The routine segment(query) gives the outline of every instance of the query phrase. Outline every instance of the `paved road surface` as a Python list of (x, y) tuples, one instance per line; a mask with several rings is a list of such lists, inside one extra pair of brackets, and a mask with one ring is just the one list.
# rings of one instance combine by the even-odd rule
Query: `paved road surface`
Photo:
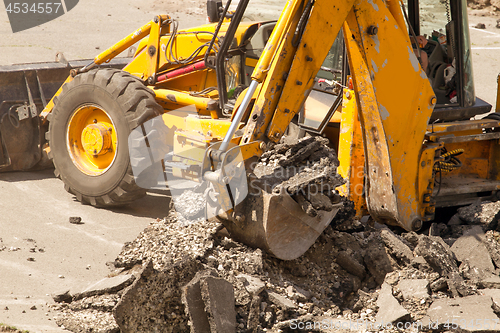
[[(62, 182), (54, 177), (52, 169), (40, 172), (0, 174), (0, 322), (35, 332), (62, 332), (51, 318), (54, 314), (48, 311), (47, 303), (54, 303), (48, 294), (65, 289), (79, 290), (106, 276), (109, 272), (106, 262), (114, 260), (125, 242), (133, 240), (153, 219), (165, 217), (170, 199), (164, 195), (151, 194), (126, 208), (111, 210), (104, 210), (82, 205), (63, 189)], [(205, 4), (200, 9), (200, 1), (180, 1), (172, 5), (169, 1), (149, 0), (81, 0), (74, 9), (57, 19), (38, 27), (14, 34), (12, 33), (4, 7), (0, 4), (0, 65), (32, 62), (53, 61), (57, 52), (63, 52), (67, 60), (91, 58), (152, 19), (155, 14), (168, 13), (179, 19), (183, 27), (205, 24)], [(80, 216), (85, 224), (77, 225), (68, 223), (71, 216)], [(20, 248), (16, 252), (9, 249)], [(27, 261), (32, 257), (36, 261)], [(29, 309), (36, 305), (36, 310)], [(29, 252), (34, 248), (36, 252)]]
[[(0, 279), (0, 321), (35, 332), (54, 332), (58, 330), (45, 304), (52, 301), (48, 294), (65, 289), (80, 290), (108, 275), (109, 271), (106, 262), (114, 260), (125, 242), (133, 240), (154, 218), (165, 216), (168, 209), (169, 199), (166, 195), (150, 195), (124, 208), (112, 210), (99, 209), (79, 203), (63, 189), (62, 182), (53, 176), (52, 169), (40, 172), (0, 174), (0, 251)], [(68, 219), (73, 216), (81, 217), (83, 224), (70, 224)], [(29, 310), (34, 304), (38, 310)]]
[[(496, 28), (496, 20), (500, 17), (493, 17), (489, 16), (485, 17), (481, 16), (469, 15), (469, 19), (471, 40), (473, 66), (475, 86), (476, 95), (493, 105), (493, 111), (495, 110), (497, 90), (497, 77), (500, 72), (500, 29)], [(486, 24), (486, 29), (478, 29), (474, 28), (478, 23), (482, 23)]]

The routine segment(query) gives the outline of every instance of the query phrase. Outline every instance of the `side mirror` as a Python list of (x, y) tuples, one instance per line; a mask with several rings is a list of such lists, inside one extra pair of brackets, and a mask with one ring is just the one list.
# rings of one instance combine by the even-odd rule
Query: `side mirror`
[(222, 1), (218, 0), (207, 0), (207, 10), (208, 20), (210, 23), (214, 23), (219, 21), (223, 9), (222, 5)]

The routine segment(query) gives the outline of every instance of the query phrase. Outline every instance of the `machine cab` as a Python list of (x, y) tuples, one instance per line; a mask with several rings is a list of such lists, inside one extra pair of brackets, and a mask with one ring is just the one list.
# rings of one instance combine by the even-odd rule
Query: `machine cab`
[[(469, 34), (466, 0), (453, 1), (449, 0), (432, 1), (412, 0), (404, 0), (402, 8), (406, 18), (408, 32), (416, 54), (420, 51), (420, 60), (422, 67), (425, 67), (427, 76), (437, 98), (437, 102), (429, 123), (446, 121), (467, 120), (477, 115), (485, 114), (491, 111), (491, 105), (479, 98), (475, 94), (473, 77), (471, 44)], [(329, 57), (339, 59), (348, 59), (342, 56), (342, 47), (335, 46), (330, 50)], [(313, 93), (306, 103), (319, 99), (317, 92), (320, 88), (316, 84)], [(326, 58), (325, 65), (336, 70), (348, 71), (348, 66), (328, 66)], [(343, 73), (341, 85), (346, 85), (345, 78), (350, 73)], [(425, 43), (417, 43), (423, 37)], [(335, 115), (330, 121), (335, 123)], [(337, 40), (336, 44), (340, 45), (342, 41)], [(317, 75), (321, 77), (324, 70)], [(318, 127), (323, 130), (323, 126)], [(306, 118), (305, 123), (309, 122)]]
[(427, 74), (437, 98), (437, 103), (430, 121), (448, 120), (447, 121), (468, 119), (474, 116), (487, 113), (491, 110), (491, 105), (475, 96), (473, 77), (471, 53), (471, 44), (469, 34), (466, 0), (451, 1), (447, 0), (429, 2), (418, 0), (404, 0), (409, 23), (409, 33), (412, 37), (412, 29), (416, 36), (423, 36), (427, 42), (422, 48), (428, 60)]

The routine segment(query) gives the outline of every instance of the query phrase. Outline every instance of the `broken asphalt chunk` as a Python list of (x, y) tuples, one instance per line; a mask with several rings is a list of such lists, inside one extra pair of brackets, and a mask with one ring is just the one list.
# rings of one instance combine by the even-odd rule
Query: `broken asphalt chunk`
[(383, 283), (377, 299), (377, 305), (379, 308), (378, 312), (376, 316), (376, 321), (382, 323), (395, 323), (408, 320), (410, 319), (410, 315), (399, 303), (392, 293), (392, 288), (388, 283)]

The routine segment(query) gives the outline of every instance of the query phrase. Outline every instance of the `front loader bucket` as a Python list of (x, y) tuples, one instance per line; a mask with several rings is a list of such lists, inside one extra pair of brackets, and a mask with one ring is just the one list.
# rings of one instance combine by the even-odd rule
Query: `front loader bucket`
[[(5, 66), (0, 66), (0, 172), (19, 170), (26, 170), (36, 168), (42, 157), (42, 147), (45, 142), (45, 137), (46, 126), (40, 123), (39, 114), (56, 93), (69, 75), (71, 69), (78, 69), (88, 64), (93, 60), (79, 60), (81, 61), (36, 63)], [(126, 58), (115, 58), (108, 64), (103, 65), (103, 67), (123, 68), (130, 60)]]
[(260, 248), (282, 260), (292, 260), (298, 258), (308, 250), (333, 219), (342, 205), (337, 203), (331, 211), (318, 211), (318, 215), (314, 217), (308, 216), (294, 199), (283, 190), (278, 194), (273, 194), (262, 190), (258, 191), (248, 195), (246, 199), (241, 203), (241, 210), (235, 209), (243, 218), (236, 222), (223, 219), (218, 216), (217, 218), (228, 230), (232, 238), (249, 246)]

